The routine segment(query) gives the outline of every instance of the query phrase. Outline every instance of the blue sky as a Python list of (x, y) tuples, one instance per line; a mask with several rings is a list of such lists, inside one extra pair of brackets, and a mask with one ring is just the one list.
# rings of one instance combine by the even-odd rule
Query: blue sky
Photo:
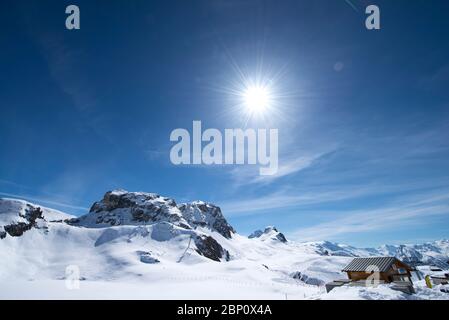
[[(368, 31), (365, 27), (364, 7), (373, 3), (361, 0), (277, 1), (235, 0), (186, 1), (1, 1), (0, 97), (0, 197), (19, 197), (76, 214), (82, 214), (109, 189), (122, 188), (132, 191), (156, 192), (174, 198), (179, 202), (199, 199), (216, 203), (239, 232), (245, 234), (268, 225), (275, 225), (293, 240), (329, 240), (364, 246), (386, 243), (417, 242), (449, 237), (449, 51), (449, 4), (445, 1), (373, 1), (381, 9), (381, 31)], [(233, 107), (229, 89), (239, 86), (239, 71), (247, 77), (276, 77), (275, 87), (280, 94), (275, 116), (248, 124), (258, 128), (279, 128), (279, 172), (277, 176), (261, 177), (256, 166), (173, 166), (169, 159), (171, 131), (177, 128), (191, 129), (193, 120), (201, 120), (205, 128), (242, 128), (242, 114)], [(81, 30), (65, 30), (65, 6), (76, 3), (81, 9)]]

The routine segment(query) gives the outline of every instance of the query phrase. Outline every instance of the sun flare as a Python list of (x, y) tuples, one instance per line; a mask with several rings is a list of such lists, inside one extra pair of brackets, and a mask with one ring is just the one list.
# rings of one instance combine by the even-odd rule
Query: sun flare
[(243, 98), (245, 107), (247, 108), (250, 113), (256, 113), (261, 114), (267, 111), (271, 107), (272, 97), (269, 88), (261, 86), (252, 86), (245, 89), (243, 94)]

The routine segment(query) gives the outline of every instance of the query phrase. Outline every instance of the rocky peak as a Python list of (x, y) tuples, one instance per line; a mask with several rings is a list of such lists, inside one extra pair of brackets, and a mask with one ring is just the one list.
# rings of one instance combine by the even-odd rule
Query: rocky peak
[(284, 235), (280, 232), (273, 226), (267, 226), (263, 231), (261, 230), (257, 230), (252, 233), (248, 238), (252, 239), (253, 238), (258, 238), (262, 240), (266, 240), (268, 239), (284, 243), (288, 242)]
[(90, 210), (90, 212), (112, 211), (116, 209), (121, 209), (135, 207), (142, 207), (151, 209), (157, 207), (176, 207), (176, 203), (173, 199), (167, 198), (154, 193), (132, 192), (128, 192), (124, 190), (120, 189), (118, 190), (110, 191), (106, 192), (102, 200), (94, 203)]
[(0, 239), (4, 239), (8, 235), (14, 237), (22, 236), (25, 232), (33, 228), (40, 229), (47, 229), (47, 222), (43, 215), (43, 210), (39, 207), (21, 200), (5, 199), (0, 199)]
[(159, 222), (168, 222), (185, 229), (193, 229), (197, 227), (206, 227), (219, 233), (227, 238), (231, 238), (235, 232), (231, 225), (228, 224), (219, 207), (212, 204), (200, 201), (178, 205), (175, 200), (170, 198), (161, 196), (155, 193), (134, 192), (130, 192), (120, 189), (107, 192), (101, 201), (95, 202), (92, 206), (88, 214), (79, 218), (69, 220), (68, 224), (81, 225), (91, 227), (102, 227), (122, 225), (132, 225), (151, 224)]
[(88, 227), (102, 227), (124, 225), (134, 225), (149, 224), (162, 221), (169, 222), (181, 227), (190, 228), (188, 224), (183, 218), (173, 199), (167, 198), (154, 193), (134, 192), (130, 192), (120, 189), (106, 192), (102, 200), (94, 203), (91, 208), (89, 213), (79, 218), (69, 220), (68, 224), (81, 225)]
[(185, 203), (178, 206), (178, 207), (181, 212), (184, 219), (194, 226), (199, 226), (208, 227), (215, 230), (226, 238), (231, 238), (233, 233), (235, 233), (235, 231), (231, 225), (227, 221), (223, 215), (220, 208), (212, 204), (200, 201), (195, 201), (191, 203)]

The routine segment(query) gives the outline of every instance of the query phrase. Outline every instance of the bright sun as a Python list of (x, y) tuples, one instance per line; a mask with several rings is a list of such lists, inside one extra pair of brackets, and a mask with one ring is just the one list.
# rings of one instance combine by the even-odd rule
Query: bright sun
[(271, 96), (270, 91), (267, 87), (257, 86), (253, 86), (247, 88), (243, 95), (245, 107), (252, 113), (256, 113), (261, 114), (268, 110), (272, 101), (272, 97)]

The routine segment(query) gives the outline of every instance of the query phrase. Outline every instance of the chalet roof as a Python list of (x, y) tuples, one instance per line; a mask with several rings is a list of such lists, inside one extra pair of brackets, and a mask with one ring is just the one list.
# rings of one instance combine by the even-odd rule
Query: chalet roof
[(379, 272), (385, 272), (389, 270), (396, 261), (400, 261), (393, 257), (370, 257), (368, 258), (355, 258), (341, 271), (349, 271), (360, 272), (371, 271), (373, 270), (368, 270), (370, 266), (375, 266), (379, 268)]

